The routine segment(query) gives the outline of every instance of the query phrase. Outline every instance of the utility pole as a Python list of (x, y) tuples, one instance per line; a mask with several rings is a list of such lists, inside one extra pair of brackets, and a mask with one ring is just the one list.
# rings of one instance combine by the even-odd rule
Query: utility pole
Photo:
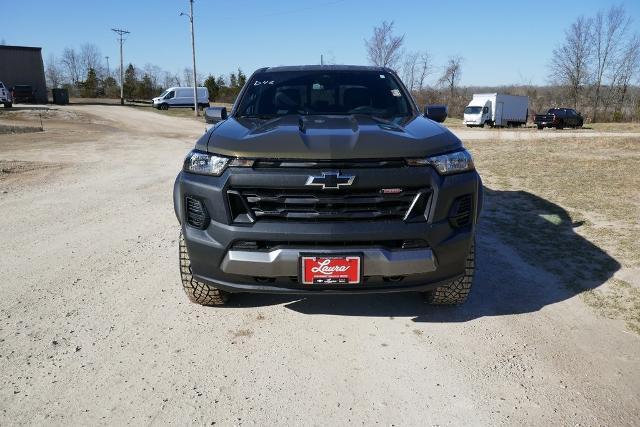
[(180, 16), (186, 16), (190, 19), (191, 35), (192, 52), (193, 70), (193, 85), (194, 107), (195, 117), (199, 116), (198, 106), (197, 91), (197, 82), (196, 63), (195, 46), (194, 23), (193, 4), (194, 0), (189, 0), (190, 8), (190, 14), (180, 13)]
[(109, 56), (105, 56), (107, 67), (107, 77), (110, 77), (110, 73), (109, 60)]
[(124, 38), (123, 38), (125, 34), (130, 34), (130, 32), (125, 30), (119, 29), (111, 29), (119, 36), (120, 52), (120, 71), (121, 101), (121, 105), (124, 105), (124, 79), (123, 58), (123, 46)]
[(324, 65), (323, 54), (321, 54), (320, 59), (321, 64), (319, 65)]

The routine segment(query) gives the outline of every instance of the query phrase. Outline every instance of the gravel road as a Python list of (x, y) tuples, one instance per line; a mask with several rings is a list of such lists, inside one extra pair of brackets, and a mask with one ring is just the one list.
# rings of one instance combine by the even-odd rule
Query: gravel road
[(6, 161), (0, 181), (0, 424), (224, 424), (369, 425), (490, 424), (637, 425), (640, 415), (640, 338), (625, 330), (623, 322), (600, 318), (575, 295), (558, 284), (554, 275), (520, 258), (510, 245), (480, 228), (478, 269), (474, 290), (467, 304), (457, 308), (430, 307), (414, 294), (299, 298), (251, 295), (239, 295), (228, 308), (206, 308), (189, 303), (180, 286), (177, 259), (178, 224), (172, 211), (172, 184), (184, 156), (205, 126), (191, 119), (165, 116), (142, 109), (100, 105), (64, 107), (65, 117), (50, 116), (45, 123), (46, 132), (0, 136), (0, 161)]

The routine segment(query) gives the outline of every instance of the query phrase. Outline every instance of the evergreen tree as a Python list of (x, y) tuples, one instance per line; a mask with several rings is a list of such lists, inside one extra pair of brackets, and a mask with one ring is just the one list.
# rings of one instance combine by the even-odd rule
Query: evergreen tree
[(82, 85), (82, 97), (95, 97), (96, 95), (98, 83), (96, 72), (93, 68), (89, 68), (85, 81)]
[(214, 77), (210, 73), (204, 82), (204, 86), (208, 89), (209, 95), (209, 99), (210, 101), (214, 101), (218, 98), (220, 91), (220, 87), (218, 83)]
[(134, 66), (130, 63), (125, 71), (124, 84), (124, 97), (127, 99), (131, 99), (135, 93), (138, 81), (137, 79), (136, 70)]
[(119, 86), (117, 82), (113, 77), (109, 76), (104, 79), (102, 84), (104, 89), (105, 95), (110, 98), (118, 98), (120, 93)]
[(246, 75), (244, 74), (240, 68), (238, 68), (237, 81), (237, 86), (238, 88), (242, 88), (245, 84), (247, 79)]
[(150, 99), (153, 95), (153, 84), (151, 79), (149, 75), (145, 73), (141, 81), (138, 82), (136, 89), (136, 94), (137, 98), (142, 99)]
[(230, 87), (233, 88), (237, 88), (238, 84), (238, 80), (236, 75), (235, 73), (231, 73), (230, 76)]

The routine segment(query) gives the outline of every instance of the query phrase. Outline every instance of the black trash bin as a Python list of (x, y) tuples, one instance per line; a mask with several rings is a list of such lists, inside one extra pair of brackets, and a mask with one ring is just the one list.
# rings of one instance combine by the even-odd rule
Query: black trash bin
[(57, 105), (65, 105), (69, 103), (69, 97), (68, 90), (66, 89), (58, 88), (56, 89), (52, 89), (53, 103)]

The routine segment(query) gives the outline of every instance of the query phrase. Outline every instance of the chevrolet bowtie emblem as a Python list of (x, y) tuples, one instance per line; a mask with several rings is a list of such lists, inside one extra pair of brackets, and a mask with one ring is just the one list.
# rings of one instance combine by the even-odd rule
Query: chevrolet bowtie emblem
[(309, 176), (306, 182), (306, 186), (318, 186), (324, 189), (338, 189), (342, 186), (351, 186), (356, 176), (346, 175), (342, 175), (338, 172), (322, 172), (322, 176)]

